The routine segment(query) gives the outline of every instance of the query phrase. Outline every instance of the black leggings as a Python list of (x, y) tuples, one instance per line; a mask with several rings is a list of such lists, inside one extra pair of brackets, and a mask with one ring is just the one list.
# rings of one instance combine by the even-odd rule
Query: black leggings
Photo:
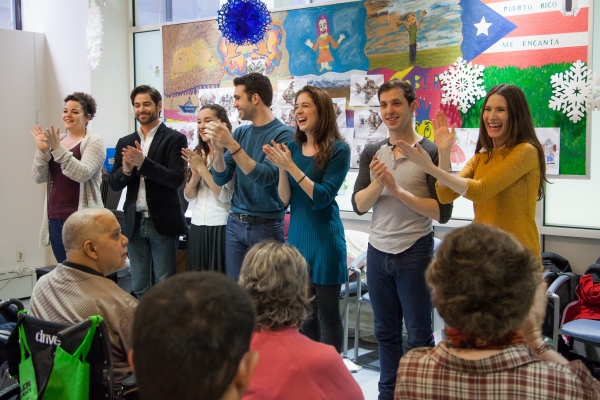
[(310, 291), (314, 298), (312, 302), (313, 312), (312, 318), (305, 322), (302, 331), (306, 336), (313, 340), (327, 344), (333, 345), (340, 354), (342, 352), (343, 338), (343, 326), (339, 307), (341, 284), (331, 285), (319, 285), (311, 283)]

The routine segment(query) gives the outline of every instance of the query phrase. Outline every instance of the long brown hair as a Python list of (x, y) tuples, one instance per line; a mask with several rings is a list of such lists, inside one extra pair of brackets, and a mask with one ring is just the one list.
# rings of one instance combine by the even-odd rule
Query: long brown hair
[[(323, 170), (333, 151), (333, 146), (335, 139), (343, 141), (336, 122), (336, 118), (331, 97), (324, 90), (317, 87), (307, 85), (296, 93), (295, 101), (296, 103), (300, 94), (306, 93), (310, 96), (316, 107), (319, 118), (316, 128), (312, 132), (317, 151), (313, 159), (313, 166)], [(304, 143), (308, 140), (306, 134), (296, 127), (295, 137), (295, 141), (299, 143)]]
[[(202, 106), (198, 113), (199, 116), (200, 111), (206, 109), (210, 109), (214, 111), (218, 119), (222, 122), (224, 122), (229, 130), (232, 131), (232, 125), (230, 122), (225, 108), (220, 105), (216, 104), (209, 104)], [(205, 154), (208, 155), (210, 151), (208, 142), (203, 141), (199, 131), (197, 132), (198, 140), (198, 144), (194, 150), (199, 152), (204, 149)]]
[(480, 116), (480, 122), (479, 137), (477, 143), (475, 153), (479, 153), (481, 149), (485, 149), (488, 153), (488, 158), (486, 162), (490, 159), (494, 148), (492, 140), (488, 134), (483, 117), (484, 112), (487, 102), (491, 95), (496, 94), (500, 95), (506, 99), (508, 115), (508, 119), (507, 124), (504, 128), (506, 138), (504, 142), (505, 150), (509, 151), (517, 145), (523, 143), (528, 143), (534, 146), (538, 152), (538, 156), (540, 172), (540, 180), (538, 188), (538, 201), (544, 197), (545, 191), (544, 183), (547, 182), (546, 175), (546, 166), (543, 148), (536, 134), (530, 110), (525, 95), (521, 89), (514, 85), (510, 84), (499, 84), (490, 89), (484, 101)]

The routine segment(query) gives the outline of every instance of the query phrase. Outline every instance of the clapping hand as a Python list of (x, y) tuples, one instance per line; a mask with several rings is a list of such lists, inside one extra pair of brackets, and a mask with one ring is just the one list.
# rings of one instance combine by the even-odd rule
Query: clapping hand
[(210, 139), (212, 145), (214, 149), (222, 151), (226, 148), (234, 151), (237, 150), (236, 148), (232, 149), (229, 147), (234, 146), (235, 141), (231, 133), (225, 124), (220, 121), (216, 122), (215, 121), (211, 121), (207, 123), (205, 129), (205, 133)]
[(42, 153), (46, 153), (48, 149), (48, 145), (46, 143), (45, 138), (45, 134), (41, 126), (39, 125), (34, 125), (30, 133), (33, 137), (38, 148)]
[(273, 140), (271, 140), (272, 145), (264, 145), (262, 150), (266, 153), (266, 158), (279, 168), (288, 171), (294, 164), (292, 160), (291, 153), (288, 147), (284, 144), (278, 144)]
[(142, 164), (144, 160), (145, 156), (143, 155), (143, 151), (138, 141), (135, 141), (135, 147), (131, 146), (128, 146), (122, 150), (123, 161), (123, 165), (129, 170), (130, 170), (135, 166), (139, 168)]
[(450, 150), (454, 142), (456, 124), (453, 124), (450, 131), (447, 118), (444, 112), (440, 110), (438, 110), (435, 117), (433, 121), (434, 135), (434, 139), (439, 151)]
[(375, 155), (372, 161), (369, 166), (374, 178), (380, 185), (388, 187), (388, 190), (392, 188), (396, 184), (394, 179), (390, 172), (388, 171), (386, 166), (384, 162), (379, 161)]
[(425, 170), (430, 167), (436, 167), (433, 163), (428, 153), (422, 147), (418, 142), (415, 146), (411, 145), (402, 140), (399, 140), (395, 142), (396, 145), (407, 159), (414, 163), (422, 169)]
[(202, 173), (208, 171), (206, 164), (206, 155), (203, 149), (200, 152), (194, 151), (188, 148), (182, 148), (182, 157), (190, 166), (193, 175), (202, 175)]
[(42, 139), (51, 150), (55, 150), (59, 148), (60, 146), (60, 139), (59, 128), (57, 128), (55, 132), (53, 125), (52, 127), (52, 124), (43, 134)]

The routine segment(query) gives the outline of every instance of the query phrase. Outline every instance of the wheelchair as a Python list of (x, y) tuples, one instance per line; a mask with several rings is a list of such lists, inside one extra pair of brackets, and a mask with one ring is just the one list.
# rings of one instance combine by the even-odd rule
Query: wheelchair
[[(72, 325), (46, 321), (27, 315), (22, 303), (16, 299), (11, 299), (0, 302), (0, 312), (13, 305), (19, 310), (16, 325), (3, 347), (0, 344), (0, 362), (7, 368), (0, 369), (0, 374), (5, 374), (0, 381), (6, 382), (8, 374), (14, 382), (0, 391), (0, 400), (16, 400), (21, 398), (22, 390), (26, 390), (27, 383), (20, 388), (20, 365), (23, 359), (20, 338), (20, 330), (26, 340), (26, 347), (31, 357), (37, 390), (37, 399), (43, 399), (54, 365), (55, 356), (58, 348), (71, 355), (79, 348), (94, 324), (95, 330), (87, 355), (84, 359), (89, 366), (89, 400), (132, 400), (139, 399), (134, 377), (127, 378), (119, 387), (115, 387), (111, 346), (106, 326), (103, 322), (95, 324), (95, 317), (91, 317)], [(64, 387), (66, 394), (70, 387)]]

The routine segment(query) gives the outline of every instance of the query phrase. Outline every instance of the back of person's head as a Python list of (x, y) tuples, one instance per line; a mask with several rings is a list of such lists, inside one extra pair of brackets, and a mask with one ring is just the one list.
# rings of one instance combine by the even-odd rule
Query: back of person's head
[(190, 272), (170, 278), (152, 287), (142, 298), (136, 311), (133, 330), (133, 363), (141, 398), (145, 400), (165, 400), (169, 399), (188, 400), (195, 399), (218, 400), (231, 390), (232, 385), (239, 385), (237, 389), (240, 395), (245, 391), (257, 359), (256, 353), (249, 352), (249, 346), (255, 323), (255, 315), (250, 298), (231, 278), (217, 272)]
[(426, 280), (432, 291), (432, 303), (448, 326), (457, 329), (467, 336), (474, 336), (483, 340), (494, 340), (503, 338), (519, 329), (530, 310), (536, 289), (539, 285), (541, 267), (540, 260), (533, 255), (531, 251), (523, 246), (510, 234), (500, 229), (487, 225), (473, 223), (468, 226), (456, 229), (445, 236), (437, 251), (434, 259), (426, 272)]
[(247, 96), (248, 100), (250, 100), (254, 94), (258, 94), (263, 104), (267, 107), (272, 107), (273, 92), (272, 85), (268, 77), (259, 73), (250, 73), (240, 77), (236, 77), (233, 82), (235, 86), (243, 85), (245, 88), (245, 92)]
[(382, 93), (395, 89), (397, 89), (403, 92), (404, 96), (410, 106), (416, 99), (416, 95), (413, 87), (408, 83), (404, 81), (397, 79), (393, 79), (388, 81), (387, 81), (380, 86), (378, 90), (378, 99), (380, 99)]
[(141, 85), (134, 88), (131, 93), (130, 97), (132, 105), (134, 105), (135, 99), (138, 94), (148, 94), (156, 107), (161, 100), (162, 102), (162, 97), (159, 91), (153, 87), (148, 85)]
[(302, 255), (291, 245), (270, 240), (266, 240), (253, 246), (244, 258), (239, 279), (239, 283), (250, 295), (257, 311), (257, 324), (259, 328), (277, 330), (286, 326), (294, 326), (299, 327), (311, 314), (310, 299), (308, 294), (309, 276), (306, 262)]

